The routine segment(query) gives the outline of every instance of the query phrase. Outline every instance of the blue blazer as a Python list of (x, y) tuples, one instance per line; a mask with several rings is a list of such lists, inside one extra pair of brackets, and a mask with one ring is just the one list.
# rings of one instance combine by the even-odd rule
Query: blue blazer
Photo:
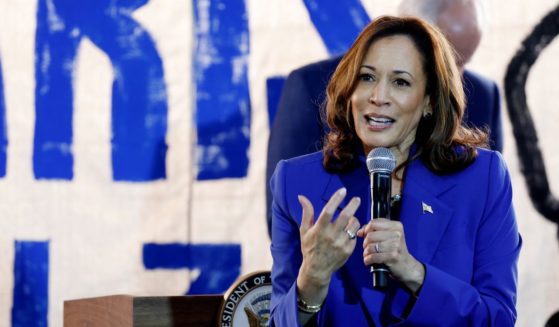
[[(342, 57), (338, 57), (310, 64), (295, 70), (289, 74), (283, 88), (276, 116), (271, 127), (268, 148), (267, 158), (266, 181), (269, 181), (277, 164), (281, 160), (314, 152), (322, 148), (322, 140), (329, 127), (321, 119), (321, 106), (325, 99), (326, 86)], [(498, 87), (494, 82), (475, 73), (465, 70), (463, 77), (464, 90), (466, 95), (467, 104), (464, 121), (467, 125), (490, 130), (490, 145), (493, 150), (502, 151), (503, 144), (501, 118), (500, 97)], [(267, 222), (270, 233), (271, 205), (271, 194), (267, 188)]]
[[(323, 308), (314, 318), (317, 326), (513, 326), (516, 319), (517, 261), (521, 245), (512, 203), (512, 192), (510, 178), (503, 159), (498, 152), (480, 149), (478, 158), (466, 169), (449, 175), (437, 175), (428, 170), (420, 160), (415, 160), (408, 166), (403, 187), (401, 218), (409, 252), (426, 266), (426, 274), (424, 283), (417, 299), (393, 279), (386, 291), (373, 290), (370, 270), (363, 263), (362, 239), (358, 238), (354, 252), (342, 268), (333, 275)], [(359, 168), (344, 174), (329, 174), (322, 166), (323, 153), (317, 153), (279, 162), (271, 182), (273, 197), (272, 241), (271, 250), (273, 256), (271, 314), (272, 326), (298, 326), (296, 298), (296, 278), (302, 261), (299, 232), (302, 210), (297, 198), (299, 194), (305, 195), (313, 204), (316, 218), (332, 194), (341, 187), (347, 187), (347, 195), (340, 209), (355, 195), (361, 198), (361, 205), (355, 215), (363, 226), (370, 220), (369, 176), (363, 155)], [(432, 213), (423, 210), (423, 203), (432, 207)]]

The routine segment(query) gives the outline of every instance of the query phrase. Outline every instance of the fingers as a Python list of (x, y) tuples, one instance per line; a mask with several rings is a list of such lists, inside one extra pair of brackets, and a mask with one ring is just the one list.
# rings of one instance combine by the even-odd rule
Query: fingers
[[(355, 197), (351, 199), (351, 200), (341, 212), (338, 217), (335, 223), (334, 224), (338, 230), (344, 230), (348, 224), (351, 217), (352, 218), (353, 217), (359, 206), (361, 201), (359, 197)], [(358, 220), (356, 224), (359, 224)], [(356, 230), (359, 228), (355, 229)]]
[(313, 226), (314, 214), (314, 207), (313, 207), (311, 202), (304, 196), (299, 194), (298, 199), (302, 207), (302, 219), (300, 229), (301, 233), (304, 233)]
[(346, 188), (341, 188), (334, 193), (322, 210), (321, 214), (317, 220), (317, 224), (323, 225), (324, 226), (330, 223), (332, 219), (333, 215), (338, 207), (345, 197), (347, 192)]
[(390, 263), (394, 262), (398, 255), (393, 252), (382, 252), (380, 253), (371, 253), (363, 254), (363, 263), (368, 266), (374, 264), (381, 264), (379, 263), (390, 265)]
[(406, 256), (407, 252), (407, 248), (405, 244), (405, 238), (402, 224), (398, 221), (392, 221), (385, 219), (374, 219), (358, 232), (358, 236), (364, 237), (363, 246), (364, 249), (363, 254), (365, 264), (381, 263), (385, 263), (391, 268), (395, 265), (399, 266)]
[(395, 240), (400, 241), (403, 234), (396, 230), (390, 230), (388, 231), (377, 231), (370, 233), (367, 234), (364, 241), (364, 247), (368, 245), (368, 244), (385, 241), (390, 240)]
[[(359, 197), (353, 197), (346, 206), (340, 213), (336, 221), (332, 224), (336, 230), (343, 231), (350, 227), (353, 235), (361, 227), (354, 215), (360, 205), (361, 201)], [(322, 210), (321, 213), (316, 222), (319, 227), (323, 228), (330, 225), (334, 214), (347, 194), (346, 188), (341, 188), (334, 193)], [(298, 199), (302, 207), (302, 216), (300, 229), (301, 233), (304, 233), (312, 227), (314, 223), (314, 208), (311, 202), (304, 195), (298, 195)]]
[(393, 229), (394, 227), (393, 223), (397, 222), (398, 221), (393, 221), (389, 219), (383, 218), (374, 218), (376, 219), (371, 219), (368, 225), (371, 231), (374, 230), (386, 230)]
[(348, 222), (345, 228), (344, 229), (350, 238), (350, 239), (354, 239), (358, 230), (360, 229), (360, 224), (357, 218), (353, 216), (351, 217), (350, 217)]
[(363, 251), (364, 255), (385, 253), (398, 252), (400, 248), (400, 244), (399, 240), (393, 239), (387, 240), (374, 242), (370, 242), (365, 246)]
[(364, 224), (358, 232), (357, 230), (357, 236), (360, 237), (364, 237), (371, 233), (375, 231), (387, 230), (391, 230), (395, 228), (395, 227), (394, 223), (402, 225), (401, 224), (401, 223), (397, 221), (393, 221), (388, 219), (382, 218), (377, 218), (370, 220), (365, 226)]

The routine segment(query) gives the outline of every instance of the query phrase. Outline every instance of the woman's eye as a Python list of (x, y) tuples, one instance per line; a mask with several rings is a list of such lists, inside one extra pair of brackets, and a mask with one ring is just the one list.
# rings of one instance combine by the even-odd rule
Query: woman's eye
[(364, 81), (374, 81), (374, 77), (373, 75), (364, 73), (365, 74), (360, 74), (359, 76), (359, 80)]
[(398, 86), (401, 87), (409, 86), (410, 84), (409, 82), (403, 79), (396, 79), (394, 83)]

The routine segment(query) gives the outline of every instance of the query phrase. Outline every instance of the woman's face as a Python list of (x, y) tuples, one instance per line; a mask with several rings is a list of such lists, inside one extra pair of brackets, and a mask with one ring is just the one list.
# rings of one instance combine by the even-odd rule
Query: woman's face
[(351, 97), (351, 107), (356, 133), (364, 145), (365, 154), (376, 147), (384, 147), (392, 149), (397, 157), (401, 155), (406, 159), (409, 148), (414, 141), (417, 127), (423, 112), (431, 112), (429, 105), (429, 97), (425, 94), (427, 80), (422, 63), (423, 58), (416, 48), (410, 37), (403, 35), (395, 35), (381, 38), (371, 44), (359, 69), (358, 83)]

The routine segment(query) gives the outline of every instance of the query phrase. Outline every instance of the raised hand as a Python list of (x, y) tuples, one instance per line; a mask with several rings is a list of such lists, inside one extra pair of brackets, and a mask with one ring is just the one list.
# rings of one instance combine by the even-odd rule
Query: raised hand
[(334, 213), (346, 195), (346, 189), (343, 188), (334, 193), (322, 210), (316, 222), (314, 222), (314, 209), (310, 201), (304, 196), (300, 195), (299, 199), (303, 210), (300, 229), (301, 245), (303, 260), (297, 280), (299, 294), (306, 302), (316, 304), (322, 303), (326, 295), (331, 276), (337, 270), (345, 263), (354, 250), (356, 242), (350, 235), (359, 228), (359, 221), (353, 216), (360, 204), (360, 198), (354, 197), (333, 222)]

